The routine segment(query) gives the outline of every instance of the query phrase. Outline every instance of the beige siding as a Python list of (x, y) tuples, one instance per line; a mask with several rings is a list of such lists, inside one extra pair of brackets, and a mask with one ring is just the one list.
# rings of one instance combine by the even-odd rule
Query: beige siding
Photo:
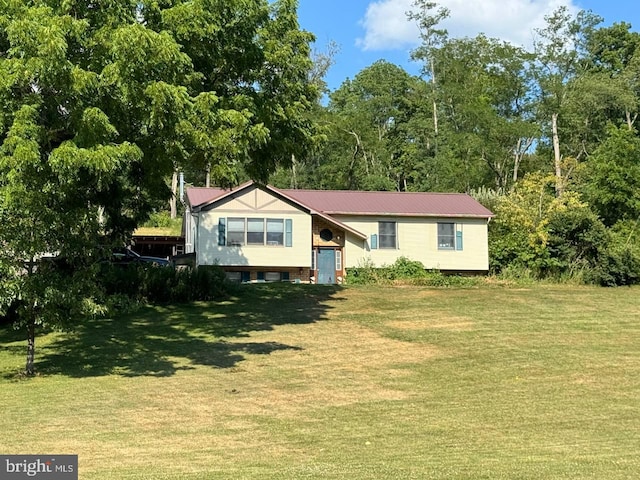
[[(471, 271), (488, 271), (488, 239), (486, 219), (443, 218), (385, 217), (339, 216), (334, 217), (356, 230), (368, 236), (367, 241), (363, 241), (352, 235), (348, 235), (344, 260), (347, 268), (357, 266), (366, 261), (371, 261), (377, 266), (393, 263), (398, 257), (403, 256), (422, 262), (429, 269)], [(393, 221), (397, 221), (397, 248), (393, 249), (382, 248), (370, 249), (371, 234), (378, 234), (378, 221)], [(458, 229), (462, 231), (463, 250), (442, 250), (438, 248), (438, 222), (455, 223)]]
[(239, 195), (232, 195), (218, 206), (215, 210), (223, 210), (230, 213), (247, 212), (252, 212), (256, 213), (265, 212), (273, 212), (280, 213), (289, 212), (296, 213), (301, 211), (294, 206), (275, 197), (269, 193), (258, 188), (255, 188)]
[[(247, 192), (243, 195), (230, 199), (214, 209), (200, 212), (197, 245), (197, 265), (247, 266), (266, 267), (311, 267), (311, 216), (289, 204), (274, 197), (268, 193), (256, 188)], [(258, 245), (218, 246), (218, 227), (219, 219), (228, 217), (259, 218), (292, 219), (292, 247)]]

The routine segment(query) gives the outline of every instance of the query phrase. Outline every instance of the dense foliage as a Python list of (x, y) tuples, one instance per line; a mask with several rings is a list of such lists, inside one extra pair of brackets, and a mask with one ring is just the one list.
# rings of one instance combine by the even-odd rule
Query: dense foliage
[(436, 271), (427, 271), (422, 263), (405, 257), (400, 257), (392, 265), (376, 265), (367, 260), (357, 267), (347, 269), (347, 283), (351, 285), (391, 285), (396, 284), (430, 286), (430, 287), (471, 286), (477, 285), (481, 282), (478, 278), (449, 275)]
[[(95, 265), (116, 243), (122, 246), (129, 233), (172, 195), (166, 180), (178, 169), (208, 171), (218, 184), (234, 184), (242, 174), (264, 181), (279, 163), (289, 164), (293, 155), (302, 156), (313, 142), (315, 128), (308, 114), (318, 97), (318, 86), (309, 81), (311, 34), (298, 29), (295, 0), (130, 0), (108, 1), (68, 0), (0, 0), (0, 311), (19, 302), (19, 326), (27, 327), (29, 339), (27, 371), (33, 373), (34, 331), (36, 325), (60, 326), (61, 320), (98, 312)], [(62, 258), (69, 269), (63, 282), (40, 261), (44, 254)]]
[(100, 267), (99, 280), (102, 292), (107, 296), (105, 304), (112, 306), (116, 313), (123, 307), (147, 302), (156, 304), (169, 303), (184, 303), (194, 301), (208, 301), (220, 299), (227, 295), (232, 286), (227, 280), (224, 271), (219, 267), (181, 268), (161, 267), (146, 263), (133, 264), (126, 266), (105, 263)]
[(601, 19), (590, 12), (572, 13), (562, 6), (547, 17), (545, 26), (536, 31), (532, 48), (528, 50), (482, 35), (472, 38), (450, 38), (439, 24), (450, 13), (429, 0), (416, 0), (408, 17), (419, 25), (422, 43), (411, 56), (423, 65), (422, 75), (414, 78), (401, 68), (384, 61), (375, 62), (329, 94), (327, 107), (317, 111), (317, 120), (327, 126), (327, 140), (319, 151), (299, 160), (294, 172), (280, 170), (274, 178), (277, 185), (318, 188), (413, 191), (449, 191), (470, 193), (497, 214), (490, 224), (491, 272), (502, 275), (535, 278), (572, 279), (609, 285), (635, 283), (640, 277), (638, 249), (640, 229), (640, 137), (635, 125), (640, 111), (640, 35), (626, 22), (600, 28)]

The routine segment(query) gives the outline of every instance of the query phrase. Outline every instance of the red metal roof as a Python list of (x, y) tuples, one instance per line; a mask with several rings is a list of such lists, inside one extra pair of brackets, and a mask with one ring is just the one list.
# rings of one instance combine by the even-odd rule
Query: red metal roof
[[(427, 216), (434, 217), (471, 217), (488, 218), (494, 216), (491, 212), (470, 196), (466, 194), (449, 193), (389, 192), (276, 189), (272, 187), (267, 187), (311, 210), (328, 215), (336, 214), (351, 215)], [(187, 195), (190, 205), (199, 206), (210, 203), (232, 192), (247, 187), (253, 183), (249, 182), (231, 190), (227, 190), (216, 188), (187, 188)]]
[(281, 192), (303, 204), (329, 215), (337, 214), (352, 215), (434, 216), (445, 217), (478, 217), (487, 218), (493, 216), (491, 212), (470, 196), (466, 194), (446, 193), (388, 192), (351, 191), (286, 190), (281, 190)]
[(186, 193), (188, 201), (191, 206), (198, 206), (211, 201), (229, 192), (229, 190), (226, 190), (217, 188), (195, 187), (191, 187), (186, 189)]

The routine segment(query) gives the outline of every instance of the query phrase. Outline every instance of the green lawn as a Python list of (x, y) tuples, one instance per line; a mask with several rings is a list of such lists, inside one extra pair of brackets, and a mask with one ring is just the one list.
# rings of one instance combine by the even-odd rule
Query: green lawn
[(0, 453), (79, 453), (81, 479), (636, 479), (640, 470), (640, 288), (608, 289), (577, 287), (430, 289), (414, 287), (330, 287), (295, 285), (256, 285), (243, 288), (237, 297), (224, 302), (151, 308), (126, 318), (87, 322), (73, 335), (50, 334), (37, 338), (39, 376), (29, 380), (16, 375), (24, 363), (24, 341), (7, 328), (0, 329)]

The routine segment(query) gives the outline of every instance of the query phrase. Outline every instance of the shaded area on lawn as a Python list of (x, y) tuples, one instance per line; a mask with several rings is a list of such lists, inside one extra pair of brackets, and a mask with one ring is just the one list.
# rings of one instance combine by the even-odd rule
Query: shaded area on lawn
[[(289, 324), (309, 324), (325, 319), (329, 300), (337, 300), (336, 295), (341, 289), (337, 286), (322, 286), (279, 284), (243, 285), (236, 296), (220, 302), (199, 302), (184, 306), (148, 306), (135, 313), (117, 318), (88, 320), (73, 331), (59, 337), (51, 343), (40, 348), (36, 337), (36, 368), (43, 375), (58, 374), (74, 377), (86, 377), (118, 374), (124, 376), (170, 376), (181, 370), (192, 369), (196, 364), (217, 368), (231, 368), (243, 360), (247, 354), (268, 355), (279, 350), (303, 350), (298, 346), (274, 342), (237, 341), (257, 331), (272, 330), (275, 326)], [(0, 344), (15, 341), (15, 333), (8, 327), (0, 329)]]

